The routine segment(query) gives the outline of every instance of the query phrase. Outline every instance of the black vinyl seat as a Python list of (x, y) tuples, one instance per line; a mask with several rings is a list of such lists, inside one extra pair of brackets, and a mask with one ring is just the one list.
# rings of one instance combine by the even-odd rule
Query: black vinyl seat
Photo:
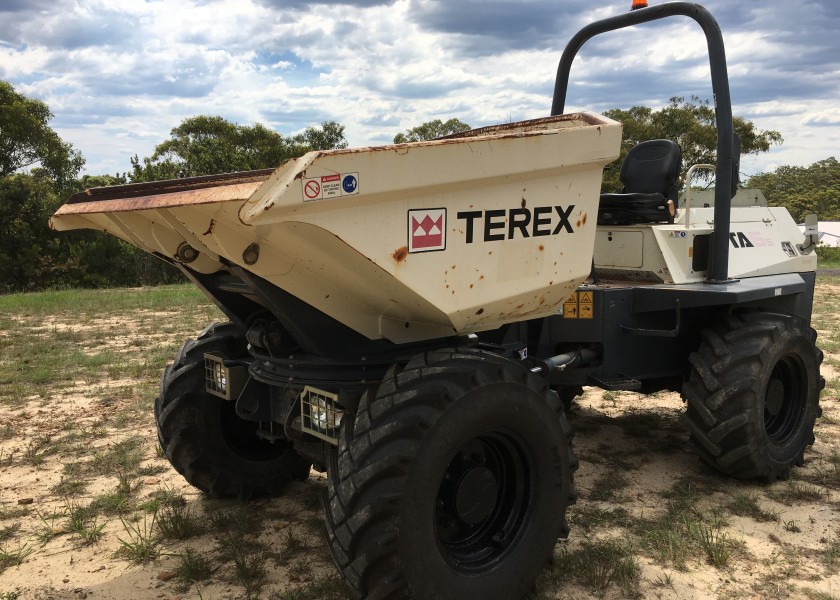
[(620, 176), (623, 188), (621, 193), (613, 193), (601, 194), (598, 215), (598, 225), (619, 225), (662, 222), (673, 223), (677, 198), (677, 183), (680, 175), (682, 158), (679, 146), (671, 140), (661, 139), (646, 141), (638, 144), (629, 151), (622, 165)]

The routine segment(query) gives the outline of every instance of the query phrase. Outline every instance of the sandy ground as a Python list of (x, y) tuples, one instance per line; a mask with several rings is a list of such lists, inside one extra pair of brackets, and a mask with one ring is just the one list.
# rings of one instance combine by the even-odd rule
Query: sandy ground
[[(840, 492), (837, 474), (828, 479), (840, 438), (840, 404), (835, 393), (826, 391), (821, 402), (826, 414), (816, 427), (816, 442), (806, 455), (806, 465), (795, 472), (793, 482), (778, 482), (769, 486), (733, 481), (706, 469), (687, 447), (687, 437), (678, 421), (684, 405), (676, 393), (647, 397), (632, 393), (608, 394), (590, 388), (568, 415), (576, 431), (575, 448), (582, 462), (576, 480), (582, 497), (570, 514), (573, 528), (569, 541), (558, 543), (558, 552), (573, 552), (583, 544), (613, 539), (639, 546), (637, 560), (641, 570), (639, 598), (711, 599), (726, 598), (840, 598)], [(187, 547), (217, 556), (221, 543), (217, 530), (182, 541), (157, 539), (156, 558), (144, 564), (134, 563), (122, 549), (132, 539), (131, 526), (142, 527), (149, 514), (137, 507), (129, 514), (104, 516), (100, 540), (88, 544), (65, 526), (70, 505), (85, 505), (117, 488), (118, 473), (85, 475), (86, 487), (81, 494), (65, 498), (55, 491), (69, 471), (65, 465), (104, 454), (128, 438), (141, 438), (142, 462), (130, 485), (136, 507), (162, 494), (183, 495), (192, 514), (205, 523), (220, 512), (240, 510), (235, 503), (206, 500), (157, 456), (148, 377), (79, 381), (51, 388), (44, 398), (36, 396), (16, 405), (0, 404), (0, 425), (7, 433), (0, 441), (0, 526), (9, 530), (0, 543), (5, 553), (20, 552), (23, 561), (0, 571), (0, 599), (108, 599), (241, 598), (249, 596), (229, 563), (217, 562), (211, 578), (199, 585), (181, 586), (174, 574)], [(317, 585), (336, 576), (318, 525), (320, 491), (326, 486), (323, 476), (313, 471), (308, 481), (293, 484), (282, 498), (253, 502), (246, 508), (260, 523), (243, 538), (268, 556), (264, 583), (251, 598), (317, 598)], [(588, 528), (585, 523), (593, 509), (623, 509), (630, 519), (654, 518), (664, 510), (667, 492), (679, 481), (690, 481), (697, 489), (699, 510), (708, 516), (718, 509), (726, 515), (723, 530), (731, 542), (732, 556), (725, 566), (713, 567), (698, 553), (679, 566), (645, 550), (638, 533), (613, 521)], [(571, 577), (541, 591), (542, 597), (565, 598), (624, 597), (615, 585), (596, 591)], [(764, 521), (731, 513), (732, 498), (749, 493), (772, 519)], [(115, 352), (160, 343), (165, 334), (149, 334), (147, 340), (112, 336), (106, 342)], [(620, 471), (624, 480), (606, 501), (596, 499), (597, 480), (609, 471)], [(818, 492), (810, 500), (790, 493), (794, 486)], [(73, 329), (69, 320), (49, 323), (50, 331)], [(827, 361), (822, 372), (830, 381), (838, 375)], [(631, 427), (639, 421), (650, 424), (646, 431)], [(48, 451), (51, 442), (62, 442), (55, 453)], [(120, 319), (112, 325), (124, 330), (127, 320)], [(822, 293), (837, 294), (836, 285)], [(289, 550), (289, 539), (296, 540), (294, 551)]]

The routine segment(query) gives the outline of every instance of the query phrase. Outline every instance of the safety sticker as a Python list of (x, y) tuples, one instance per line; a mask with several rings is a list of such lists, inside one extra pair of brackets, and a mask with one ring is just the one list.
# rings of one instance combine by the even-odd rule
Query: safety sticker
[(358, 173), (348, 173), (346, 174), (334, 174), (313, 178), (303, 179), (303, 197), (304, 201), (311, 201), (359, 194), (359, 177)]
[(580, 319), (593, 319), (593, 296), (592, 292), (585, 291), (577, 293), (579, 297), (578, 302), (578, 311)]
[(593, 293), (589, 291), (576, 291), (563, 303), (563, 318), (570, 319), (594, 319), (594, 300)]
[(414, 209), (408, 211), (408, 252), (413, 253), (440, 250), (446, 250), (446, 208), (436, 209)]
[(578, 292), (576, 291), (564, 302), (563, 307), (563, 317), (567, 319), (575, 319), (579, 318), (578, 309)]

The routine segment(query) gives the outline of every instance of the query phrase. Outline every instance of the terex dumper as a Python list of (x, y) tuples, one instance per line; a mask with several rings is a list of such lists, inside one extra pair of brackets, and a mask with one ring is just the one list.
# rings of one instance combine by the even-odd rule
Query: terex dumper
[[(728, 476), (769, 481), (787, 477), (812, 442), (822, 380), (811, 315), (816, 265), (816, 230), (802, 234), (785, 209), (734, 204), (739, 145), (734, 135), (724, 49), (718, 24), (702, 6), (676, 1), (592, 23), (573, 37), (559, 64), (551, 117), (479, 129), (433, 141), (368, 148), (313, 152), (270, 170), (94, 189), (75, 196), (52, 217), (55, 229), (93, 228), (107, 231), (179, 267), (229, 318), (187, 341), (164, 372), (155, 410), (159, 439), (169, 461), (192, 485), (214, 496), (280, 495), (288, 481), (307, 478), (311, 466), (328, 474), (325, 508), (330, 549), (349, 588), (360, 598), (515, 599), (526, 594), (560, 538), (568, 535), (566, 510), (576, 499), (573, 475), (578, 466), (563, 408), (586, 385), (610, 390), (681, 391), (688, 407), (683, 419), (699, 457)], [(707, 35), (718, 131), (714, 202), (676, 205), (681, 169), (680, 147), (668, 140), (650, 140), (631, 150), (622, 166), (623, 192), (598, 197), (603, 167), (619, 155), (621, 124), (592, 113), (563, 114), (570, 67), (580, 46), (596, 34), (673, 15), (691, 16)]]

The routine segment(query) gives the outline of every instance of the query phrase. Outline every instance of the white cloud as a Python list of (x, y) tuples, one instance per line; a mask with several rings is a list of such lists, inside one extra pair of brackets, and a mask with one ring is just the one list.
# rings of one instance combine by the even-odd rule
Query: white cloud
[[(625, 9), (612, 3), (495, 0), (481, 3), (480, 15), (471, 0), (456, 4), (434, 0), (398, 0), (389, 5), (363, 0), (341, 3), (253, 0), (65, 0), (43, 3), (15, 3), (15, 13), (0, 13), (0, 76), (24, 93), (45, 100), (56, 115), (53, 125), (87, 157), (89, 173), (126, 171), (130, 155), (147, 156), (184, 117), (214, 113), (242, 123), (264, 122), (286, 135), (331, 118), (344, 124), (352, 146), (387, 141), (396, 133), (430, 119), (457, 117), (475, 126), (544, 115), (549, 111), (555, 71), (565, 41), (580, 25)], [(840, 91), (840, 36), (825, 34), (840, 29), (837, 12), (826, 0), (794, 6), (775, 0), (760, 4), (710, 0), (706, 4), (718, 15), (727, 44), (735, 113), (754, 119), (760, 128), (781, 130), (787, 143), (765, 156), (747, 161), (756, 170), (772, 164), (807, 164), (836, 153), (840, 118), (834, 101)], [(696, 25), (684, 19), (604, 36), (585, 45), (573, 69), (567, 109), (604, 109), (641, 104), (659, 107), (674, 95), (711, 97), (704, 38)]]

